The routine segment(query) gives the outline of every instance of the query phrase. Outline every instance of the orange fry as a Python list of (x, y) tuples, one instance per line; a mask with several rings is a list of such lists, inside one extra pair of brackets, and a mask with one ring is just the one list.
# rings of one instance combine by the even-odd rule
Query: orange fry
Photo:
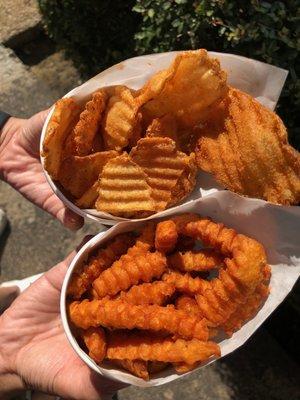
[(82, 332), (82, 337), (89, 351), (89, 356), (97, 363), (99, 363), (105, 358), (106, 354), (107, 345), (104, 331), (101, 327), (95, 328), (92, 327), (87, 330)]
[(177, 242), (178, 236), (177, 230), (176, 226), (174, 222), (170, 220), (166, 220), (168, 221), (163, 221), (158, 223), (156, 228), (155, 241), (155, 248), (159, 251), (166, 253), (170, 252), (174, 249)]
[(205, 250), (181, 252), (177, 252), (168, 257), (168, 261), (169, 267), (188, 272), (191, 271), (208, 271), (217, 267), (222, 264), (222, 259), (214, 250), (210, 249), (203, 249)]
[(209, 282), (203, 279), (197, 277), (193, 279), (188, 273), (184, 274), (174, 271), (164, 274), (162, 278), (163, 281), (174, 285), (179, 292), (182, 292), (187, 294), (192, 295), (199, 293), (205, 288), (209, 288)]
[(163, 273), (166, 268), (166, 257), (162, 254), (158, 252), (152, 253), (143, 251), (137, 247), (135, 248), (137, 249), (129, 251), (118, 260), (108, 269), (101, 273), (101, 275), (93, 282), (93, 286), (101, 299), (103, 296), (117, 294), (119, 291), (128, 289), (130, 286), (138, 284), (140, 282), (149, 282), (154, 278), (159, 278)]
[(106, 300), (108, 301), (95, 300), (89, 301), (84, 299), (83, 302), (75, 301), (69, 305), (69, 313), (71, 321), (78, 327), (86, 329), (92, 326), (95, 327), (101, 325), (108, 328), (125, 329), (132, 329), (136, 328), (144, 330), (163, 331), (179, 335), (185, 338), (190, 339), (195, 338), (201, 340), (207, 340), (209, 335), (207, 324), (205, 319), (200, 319), (194, 316), (190, 316), (181, 310), (177, 310), (172, 306), (163, 307), (155, 305), (134, 305), (117, 300)]
[(175, 303), (175, 305), (177, 309), (185, 311), (187, 314), (192, 315), (197, 315), (203, 317), (198, 306), (197, 301), (193, 298), (187, 295), (180, 295), (182, 296), (178, 297)]
[(136, 376), (137, 376), (145, 380), (149, 380), (149, 374), (147, 366), (147, 362), (143, 360), (129, 360), (125, 359), (123, 360), (111, 360), (113, 363), (127, 370)]
[(151, 305), (149, 304), (163, 305), (166, 301), (166, 300), (172, 296), (175, 290), (174, 286), (166, 282), (156, 281), (152, 283), (146, 283), (139, 285), (132, 286), (127, 292), (121, 292), (119, 298), (123, 301), (131, 304), (140, 305)]
[(81, 271), (76, 271), (73, 275), (68, 287), (67, 291), (68, 295), (74, 298), (79, 299), (84, 292), (89, 288), (94, 280), (107, 268), (111, 266), (113, 262), (119, 258), (123, 254), (124, 254), (133, 243), (133, 239), (131, 235), (127, 234), (120, 234), (108, 243), (105, 248), (99, 250), (95, 256), (91, 257), (89, 263), (85, 265)]
[(246, 303), (239, 306), (236, 310), (230, 317), (222, 326), (225, 332), (230, 336), (232, 335), (234, 331), (240, 329), (244, 322), (253, 317), (256, 313), (258, 309), (263, 302), (267, 297), (269, 293), (269, 290), (267, 286), (263, 284), (260, 284), (254, 293), (248, 297)]
[(211, 342), (205, 342), (195, 339), (188, 341), (182, 339), (178, 339), (174, 341), (170, 339), (152, 337), (141, 334), (125, 334), (117, 332), (110, 334), (107, 352), (107, 359), (114, 359), (141, 359), (147, 361), (176, 362), (184, 362), (190, 364), (194, 364), (195, 362), (204, 361), (213, 356), (220, 356), (220, 350), (218, 344)]

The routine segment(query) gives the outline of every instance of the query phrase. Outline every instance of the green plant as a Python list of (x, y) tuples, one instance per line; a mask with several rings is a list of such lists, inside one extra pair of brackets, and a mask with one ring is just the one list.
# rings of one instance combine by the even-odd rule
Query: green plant
[(289, 70), (289, 75), (278, 106), (277, 110), (288, 127), (290, 140), (295, 147), (300, 148), (300, 123), (299, 119), (300, 99), (300, 64), (299, 60), (300, 40), (300, 9), (299, 0), (273, 1), (267, 1), (251, 0), (247, 2), (243, 0), (214, 0), (210, 1), (184, 0), (137, 0), (133, 11), (141, 15), (143, 19), (139, 31), (135, 36), (137, 53), (141, 54), (182, 49), (193, 49), (202, 47), (214, 50), (239, 54), (267, 62)]
[(126, 1), (118, 0), (38, 0), (48, 34), (61, 48), (65, 49), (68, 56), (72, 58), (75, 64), (86, 77), (93, 75), (103, 69), (124, 59), (133, 54), (134, 50), (134, 35), (137, 25), (140, 20), (139, 16), (131, 11), (135, 1), (133, 0)]

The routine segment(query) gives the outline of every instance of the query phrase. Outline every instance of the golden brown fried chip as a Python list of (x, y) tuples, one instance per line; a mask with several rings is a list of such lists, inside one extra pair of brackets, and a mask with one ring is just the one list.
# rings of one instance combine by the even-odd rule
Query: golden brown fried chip
[(146, 133), (146, 137), (167, 137), (171, 138), (175, 142), (178, 149), (180, 150), (180, 145), (179, 140), (177, 134), (177, 125), (175, 117), (169, 114), (167, 114), (159, 118), (155, 118), (157, 119), (152, 120), (151, 124), (147, 127)]
[(109, 100), (103, 118), (102, 125), (102, 129), (105, 145), (107, 149), (121, 150), (128, 145), (130, 138), (136, 134), (136, 130), (141, 122), (141, 118), (139, 114), (139, 106), (135, 99), (133, 91), (124, 86), (117, 86), (111, 89), (113, 93)]
[(183, 171), (186, 169), (189, 164), (189, 156), (177, 150), (176, 147), (175, 142), (169, 138), (154, 137), (140, 139), (137, 146), (131, 150), (130, 155), (131, 159), (143, 169), (147, 177), (147, 182), (152, 189), (152, 196), (155, 203), (156, 210), (159, 211), (164, 210), (171, 198), (171, 193)]
[(63, 98), (56, 102), (54, 111), (49, 121), (44, 141), (42, 154), (44, 158), (45, 169), (53, 179), (58, 179), (59, 172), (63, 156), (64, 144), (78, 117), (80, 109), (73, 98)]
[(139, 166), (131, 160), (126, 153), (108, 162), (101, 173), (99, 187), (99, 196), (96, 202), (96, 206), (97, 210), (105, 211), (114, 214), (126, 212), (147, 211), (155, 211), (155, 205), (152, 199), (152, 192), (151, 188), (147, 182), (147, 176)]
[(106, 163), (119, 155), (116, 151), (111, 150), (111, 151), (100, 152), (81, 157), (79, 156), (70, 156), (63, 161), (59, 171), (58, 178), (63, 187), (76, 198), (79, 198), (94, 184)]
[(222, 71), (218, 60), (210, 57), (205, 49), (181, 52), (175, 59), (171, 66), (166, 70), (154, 75), (141, 90), (137, 99), (151, 115), (154, 119), (168, 113), (173, 114), (183, 126), (192, 127), (200, 121), (210, 105), (225, 95), (227, 90), (226, 79), (226, 73)]
[(171, 198), (168, 204), (169, 207), (175, 205), (181, 201), (191, 193), (195, 187), (196, 183), (197, 169), (195, 158), (195, 154), (191, 153), (188, 159), (188, 163), (185, 168), (181, 174), (175, 186), (171, 192)]
[(232, 191), (252, 197), (260, 198), (272, 202), (282, 204), (297, 204), (300, 200), (300, 154), (288, 144), (286, 130), (280, 118), (273, 112), (263, 106), (250, 96), (236, 89), (231, 88), (227, 96), (221, 104), (214, 108), (210, 117), (201, 132), (202, 136), (199, 140), (196, 151), (198, 164), (200, 168), (213, 174), (217, 181)]
[(75, 204), (79, 207), (84, 209), (91, 208), (95, 208), (95, 202), (98, 196), (98, 189), (99, 183), (97, 180), (79, 199), (75, 201)]
[(76, 155), (84, 156), (90, 154), (91, 152), (95, 136), (96, 136), (104, 109), (106, 104), (107, 96), (104, 90), (99, 90), (93, 94), (92, 99), (86, 103), (85, 109), (80, 115), (79, 120), (74, 129), (74, 144), (75, 142)]

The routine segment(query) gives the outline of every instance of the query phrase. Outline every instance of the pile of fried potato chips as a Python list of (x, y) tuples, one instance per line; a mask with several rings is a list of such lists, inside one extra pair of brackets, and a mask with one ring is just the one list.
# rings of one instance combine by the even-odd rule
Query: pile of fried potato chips
[(209, 57), (205, 49), (179, 53), (169, 68), (154, 74), (138, 92), (122, 85), (102, 88), (92, 94), (91, 98), (82, 109), (72, 97), (59, 100), (48, 124), (42, 152), (45, 169), (54, 181), (58, 182), (67, 196), (80, 208), (95, 209), (125, 218), (141, 218), (166, 209), (182, 201), (195, 187), (198, 168), (213, 174), (217, 181), (227, 188), (243, 195), (260, 198), (280, 204), (297, 204), (300, 200), (300, 156), (288, 143), (285, 127), (278, 116), (261, 105), (250, 96), (227, 86), (226, 75), (217, 59)]

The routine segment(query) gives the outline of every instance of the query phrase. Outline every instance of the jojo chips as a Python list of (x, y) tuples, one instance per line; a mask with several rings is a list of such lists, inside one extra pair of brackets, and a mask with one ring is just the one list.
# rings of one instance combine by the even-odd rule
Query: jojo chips
[(166, 209), (182, 201), (195, 188), (197, 168), (212, 173), (219, 183), (231, 190), (243, 195), (261, 198), (278, 204), (297, 204), (300, 199), (300, 155), (288, 144), (286, 130), (280, 118), (248, 95), (227, 85), (225, 72), (221, 70), (219, 61), (209, 57), (205, 49), (194, 51), (187, 51), (179, 54), (169, 68), (156, 73), (138, 92), (125, 86), (115, 86), (102, 88), (95, 92), (82, 110), (73, 98), (65, 98), (58, 101), (49, 123), (43, 146), (44, 165), (51, 178), (60, 184), (64, 192), (78, 207), (94, 209), (127, 218), (141, 218)]
[(119, 234), (91, 254), (86, 262), (74, 271), (67, 290), (69, 316), (77, 340), (93, 360), (99, 364), (106, 360), (146, 380), (153, 374), (171, 365), (180, 373), (187, 372), (212, 357), (220, 357), (220, 349), (217, 343), (217, 334), (224, 333), (229, 336), (255, 315), (268, 296), (270, 272), (263, 246), (255, 240), (217, 223), (194, 214), (183, 214), (158, 223), (148, 223), (137, 231)]

